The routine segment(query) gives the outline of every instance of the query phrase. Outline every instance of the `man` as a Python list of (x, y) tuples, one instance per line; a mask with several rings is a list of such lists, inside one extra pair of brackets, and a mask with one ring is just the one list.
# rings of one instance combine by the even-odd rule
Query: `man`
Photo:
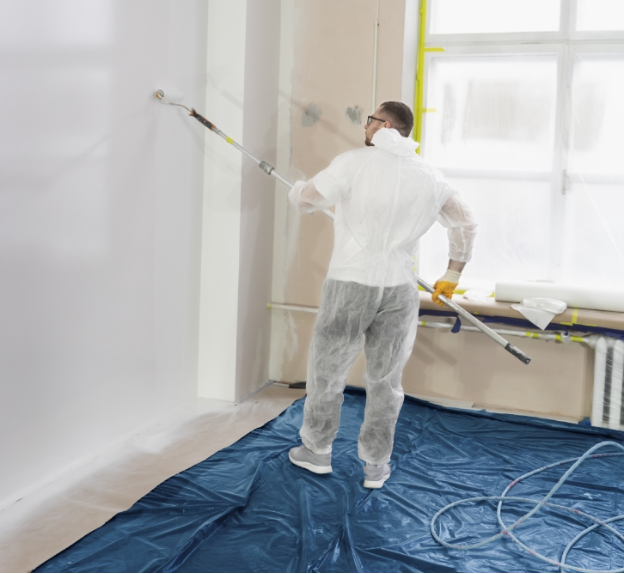
[(436, 290), (432, 297), (440, 306), (439, 293), (451, 298), (465, 264), (470, 259), (476, 230), (476, 222), (467, 206), (436, 170), (415, 153), (418, 144), (408, 137), (413, 127), (413, 115), (409, 107), (399, 102), (385, 102), (369, 117), (365, 127), (366, 147), (341, 154), (325, 169), (308, 182), (298, 181), (289, 194), (289, 201), (302, 212), (310, 212), (336, 205), (334, 250), (322, 293), (322, 299), (309, 353), (304, 421), (300, 433), (303, 445), (290, 450), (291, 463), (319, 474), (331, 472), (331, 450), (338, 428), (344, 388), (350, 368), (364, 346), (367, 362), (364, 380), (367, 396), (364, 419), (358, 442), (358, 456), (366, 462), (364, 488), (381, 488), (390, 475), (389, 464), (396, 422), (403, 402), (401, 374), (413, 348), (418, 317), (419, 297), (413, 268), (418, 239), (437, 221), (449, 229), (450, 260), (447, 272), (435, 285)]

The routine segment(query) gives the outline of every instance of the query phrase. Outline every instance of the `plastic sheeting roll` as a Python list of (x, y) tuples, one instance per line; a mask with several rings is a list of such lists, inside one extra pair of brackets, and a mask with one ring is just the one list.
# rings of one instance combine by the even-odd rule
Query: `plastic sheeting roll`
[(517, 303), (526, 298), (539, 297), (545, 297), (563, 301), (570, 307), (619, 312), (624, 312), (624, 289), (597, 289), (577, 286), (561, 283), (505, 281), (495, 283), (495, 300), (500, 301)]

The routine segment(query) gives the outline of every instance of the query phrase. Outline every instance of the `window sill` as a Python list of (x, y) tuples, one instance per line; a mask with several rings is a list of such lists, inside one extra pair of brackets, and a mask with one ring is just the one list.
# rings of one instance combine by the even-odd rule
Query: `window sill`
[[(586, 309), (567, 308), (569, 309), (553, 318), (553, 323), (582, 331), (584, 327), (589, 327), (624, 331), (624, 313), (601, 311)], [(467, 311), (477, 316), (494, 317), (501, 317), (520, 320), (527, 320), (519, 312), (511, 308), (511, 303), (497, 302), (493, 299), (484, 302), (465, 299), (462, 295), (455, 295), (452, 300), (460, 305)], [(442, 311), (449, 309), (443, 308), (433, 302), (430, 294), (420, 291), (420, 307), (422, 315), (427, 315), (426, 311)]]

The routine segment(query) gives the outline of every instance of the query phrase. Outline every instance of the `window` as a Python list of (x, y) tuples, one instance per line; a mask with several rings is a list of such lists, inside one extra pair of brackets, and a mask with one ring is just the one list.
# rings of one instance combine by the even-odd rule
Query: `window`
[(555, 31), (559, 29), (560, 15), (560, 0), (526, 0), (522, 2), (517, 1), (485, 0), (429, 0), (431, 15), (429, 25), (429, 31), (433, 34), (482, 33), (499, 33), (541, 31)]
[[(474, 209), (480, 224), (475, 254), (462, 279), (462, 286), (492, 289), (496, 280), (530, 280), (563, 281), (589, 285), (624, 283), (624, 37), (624, 0), (429, 0), (423, 85), (422, 156), (440, 169)], [(422, 239), (418, 269), (426, 278), (440, 275), (447, 258), (446, 232), (437, 225)]]

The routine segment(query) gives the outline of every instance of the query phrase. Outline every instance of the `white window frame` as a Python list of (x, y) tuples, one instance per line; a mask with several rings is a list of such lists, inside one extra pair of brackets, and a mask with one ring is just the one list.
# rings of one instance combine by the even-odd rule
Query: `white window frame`
[[(437, 103), (429, 100), (429, 75), (432, 59), (465, 56), (509, 56), (547, 54), (557, 56), (557, 86), (555, 128), (553, 147), (553, 163), (550, 171), (517, 171), (486, 169), (464, 169), (440, 168), (447, 177), (499, 178), (519, 180), (550, 181), (551, 195), (551, 238), (564, 237), (565, 228), (566, 193), (572, 183), (581, 180), (577, 175), (568, 175), (568, 159), (570, 146), (572, 142), (572, 82), (576, 54), (602, 55), (607, 54), (624, 54), (624, 31), (576, 31), (576, 24), (578, 1), (574, 0), (561, 0), (560, 30), (551, 32), (445, 34), (430, 34), (431, 10), (427, 10), (423, 91), (423, 109), (435, 108)], [(564, 242), (552, 240), (549, 249), (549, 276), (542, 279), (557, 280), (561, 276), (564, 257)], [(583, 174), (582, 179), (588, 183), (624, 183), (624, 176), (593, 174)], [(422, 120), (422, 144), (426, 154), (427, 136), (427, 122)], [(440, 48), (444, 51), (428, 51)]]

